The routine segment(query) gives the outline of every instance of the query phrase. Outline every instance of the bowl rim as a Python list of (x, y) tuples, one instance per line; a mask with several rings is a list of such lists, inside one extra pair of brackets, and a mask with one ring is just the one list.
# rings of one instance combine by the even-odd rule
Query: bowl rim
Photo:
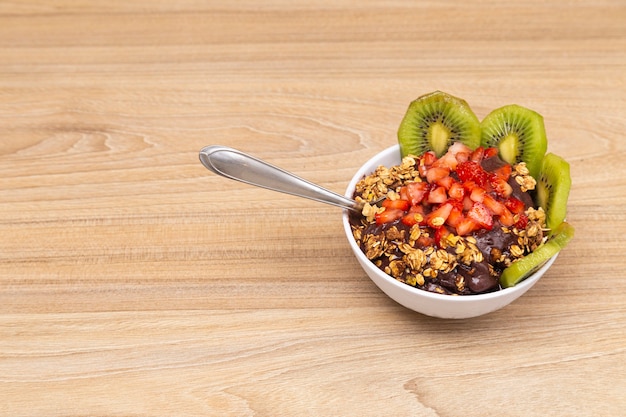
[[(372, 265), (372, 271), (379, 278), (403, 291), (407, 291), (418, 296), (425, 297), (440, 301), (452, 301), (458, 303), (470, 303), (505, 297), (521, 291), (524, 292), (534, 285), (549, 268), (559, 255), (559, 252), (549, 259), (530, 276), (514, 286), (501, 289), (487, 293), (456, 296), (447, 294), (440, 294), (417, 288), (398, 281), (378, 268), (373, 265), (356, 243), (352, 231), (349, 220), (349, 211), (344, 209), (342, 215), (342, 220), (345, 232), (352, 250), (360, 261)], [(357, 182), (364, 176), (373, 172), (372, 166), (376, 167), (384, 164), (377, 162), (391, 156), (396, 152), (400, 157), (400, 146), (397, 144), (380, 151), (363, 164), (357, 171), (346, 188), (344, 196), (351, 198)]]

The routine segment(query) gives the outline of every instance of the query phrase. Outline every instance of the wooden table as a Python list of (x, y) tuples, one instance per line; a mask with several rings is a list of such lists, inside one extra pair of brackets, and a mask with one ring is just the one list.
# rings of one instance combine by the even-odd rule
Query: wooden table
[[(626, 280), (625, 265), (626, 203), (626, 5), (622, 0), (458, 2), (318, 1), (80, 1), (0, 2), (0, 416), (622, 416), (626, 407)], [(379, 291), (356, 264), (343, 233), (339, 209), (233, 182), (209, 173), (198, 161), (198, 152), (204, 145), (219, 144), (241, 149), (341, 193), (358, 167), (370, 157), (395, 143), (397, 127), (410, 100), (438, 88), (468, 100), (480, 119), (496, 107), (514, 102), (538, 110), (545, 118), (551, 150), (570, 161), (573, 182), (568, 217), (578, 234), (545, 277), (523, 297), (500, 311), (471, 320), (447, 321), (422, 316), (396, 304)]]

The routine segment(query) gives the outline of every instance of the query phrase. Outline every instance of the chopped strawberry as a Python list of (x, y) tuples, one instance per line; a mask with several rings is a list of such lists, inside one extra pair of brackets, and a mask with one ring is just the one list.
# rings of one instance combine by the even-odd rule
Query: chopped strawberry
[(437, 159), (436, 154), (432, 151), (428, 151), (422, 155), (422, 157), (420, 160), (420, 165), (425, 165), (423, 166), (430, 167)]
[(465, 217), (463, 214), (462, 209), (462, 205), (461, 207), (453, 206), (452, 210), (451, 211), (446, 220), (446, 224), (447, 224), (452, 227), (456, 228)]
[(493, 220), (492, 215), (485, 205), (479, 202), (475, 202), (472, 207), (467, 213), (467, 217), (470, 218), (483, 228), (490, 230), (493, 226)]
[(462, 185), (465, 191), (465, 194), (468, 195), (476, 188), (481, 188), (475, 182), (470, 180), (471, 181), (466, 181), (462, 183)]
[(445, 202), (448, 198), (445, 187), (437, 186), (433, 189), (431, 189), (427, 197), (427, 202), (431, 204), (440, 204)]
[(498, 148), (494, 147), (489, 147), (491, 148), (486, 148), (484, 151), (484, 159), (486, 159), (494, 157), (498, 155), (499, 153)]
[(512, 188), (508, 182), (496, 176), (492, 176), (489, 180), (490, 185), (492, 186), (497, 195), (503, 198), (508, 198), (512, 193)]
[(418, 172), (420, 177), (422, 178), (426, 178), (428, 167), (422, 164), (419, 164), (418, 167)]
[(418, 213), (408, 213), (401, 218), (401, 222), (404, 224), (408, 226), (413, 226), (413, 225), (422, 223), (423, 219), (422, 215)]
[[(429, 187), (428, 183), (424, 182), (413, 182), (407, 184), (403, 187), (408, 198), (407, 198), (412, 206), (416, 206), (420, 204), (429, 191)], [(402, 197), (403, 192), (401, 189), (400, 194)]]
[(433, 166), (426, 171), (426, 178), (429, 183), (434, 183), (437, 181), (449, 176), (450, 172), (450, 168), (444, 167)]
[(458, 177), (462, 182), (473, 181), (478, 185), (483, 186), (488, 182), (488, 175), (486, 171), (481, 167), (479, 163), (469, 160), (468, 161), (461, 163), (457, 166), (456, 172)]
[(416, 206), (411, 206), (407, 214), (402, 217), (402, 223), (408, 226), (412, 226), (416, 224), (425, 224), (424, 208), (421, 204)]
[(504, 210), (507, 210), (504, 204), (497, 200), (489, 194), (485, 194), (482, 202), (492, 213), (496, 215), (500, 215), (504, 213)]
[(473, 188), (470, 194), (470, 199), (475, 202), (478, 202), (482, 203), (485, 197), (486, 193), (485, 189), (478, 187), (474, 187), (476, 188)]
[(409, 213), (419, 213), (423, 215), (425, 214), (425, 207), (422, 205), (414, 205), (409, 208)]
[(396, 200), (385, 199), (381, 204), (383, 207), (395, 209), (399, 209), (403, 211), (407, 211), (408, 210), (410, 206), (410, 202), (407, 200), (400, 199)]
[(406, 186), (402, 186), (399, 191), (399, 193), (400, 199), (409, 201), (409, 199)]
[(455, 181), (454, 180), (450, 186), (449, 186), (448, 190), (448, 194), (450, 198), (461, 201), (465, 195), (465, 190), (463, 186), (459, 183)]
[(447, 202), (442, 204), (436, 209), (434, 210), (426, 216), (426, 222), (430, 227), (437, 228), (442, 227), (450, 214), (453, 208), (453, 204)]
[(468, 146), (461, 142), (455, 142), (449, 147), (447, 152), (454, 156), (458, 155), (457, 154), (462, 152), (467, 154), (471, 153), (471, 149)]
[(437, 229), (436, 229), (434, 238), (436, 243), (439, 248), (443, 247), (442, 242), (442, 240), (446, 238), (450, 233), (450, 231), (445, 227), (441, 227)]
[(523, 202), (520, 200), (514, 197), (509, 197), (508, 199), (504, 201), (504, 205), (513, 213), (516, 214), (521, 213), (525, 210), (525, 206)]
[(380, 225), (383, 224), (392, 222), (403, 217), (405, 213), (404, 211), (399, 209), (393, 208), (387, 208), (383, 211), (375, 215), (376, 224)]
[(521, 229), (525, 229), (527, 225), (529, 220), (527, 216), (523, 213), (519, 213), (521, 214), (518, 214), (514, 217), (519, 217), (517, 221), (515, 223), (515, 227), (521, 230)]
[(440, 186), (446, 188), (444, 189), (449, 190), (453, 183), (455, 183), (455, 179), (450, 176), (446, 176), (446, 177), (436, 180), (435, 183)]
[(496, 168), (493, 172), (492, 170), (492, 175), (493, 175), (504, 180), (504, 181), (508, 181), (509, 178), (512, 172), (512, 168), (510, 164), (505, 164), (500, 167)]
[(473, 205), (474, 202), (473, 202), (468, 194), (467, 193), (463, 199), (463, 210), (465, 211), (469, 211)]
[(438, 167), (447, 168), (450, 170), (455, 170), (458, 164), (458, 162), (456, 158), (453, 154), (448, 151), (447, 153), (443, 155), (443, 156), (433, 163), (432, 167)]
[(455, 142), (449, 147), (447, 152), (440, 160), (437, 164), (450, 167), (454, 171), (459, 163), (467, 161), (472, 151), (468, 146), (461, 142)]
[(468, 161), (470, 158), (471, 152), (460, 152), (455, 155), (455, 156), (457, 163), (462, 163)]
[(471, 154), (470, 156), (470, 160), (474, 162), (479, 163), (483, 160), (485, 151), (483, 147), (481, 146), (480, 146), (474, 150)]
[(465, 217), (467, 218), (462, 219), (459, 223), (455, 228), (459, 236), (464, 236), (469, 234), (478, 229), (479, 227), (478, 223), (473, 220), (474, 219), (469, 218)]
[(433, 238), (429, 236), (425, 236), (423, 233), (417, 240), (416, 243), (418, 247), (423, 247), (425, 248), (433, 245)]
[(504, 210), (498, 217), (499, 220), (502, 225), (508, 227), (512, 226), (515, 222), (513, 213), (510, 212), (505, 206)]

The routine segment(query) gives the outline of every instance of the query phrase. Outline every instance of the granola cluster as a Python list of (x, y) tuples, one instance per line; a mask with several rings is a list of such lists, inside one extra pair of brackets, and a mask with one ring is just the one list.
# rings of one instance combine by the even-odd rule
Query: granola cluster
[[(433, 292), (451, 294), (472, 294), (481, 292), (482, 286), (495, 286), (502, 270), (518, 259), (533, 251), (544, 241), (545, 214), (542, 209), (529, 208), (523, 213), (529, 218), (525, 228), (506, 227), (496, 222), (492, 230), (482, 230), (466, 236), (460, 236), (451, 231), (438, 241), (433, 238), (437, 230), (420, 222), (411, 226), (398, 221), (381, 225), (374, 221), (376, 213), (384, 209), (366, 202), (361, 218), (354, 217), (351, 222), (354, 237), (368, 259), (386, 273), (401, 282)], [(409, 155), (403, 159), (400, 165), (389, 168), (381, 166), (372, 174), (363, 178), (356, 186), (355, 199), (365, 202), (375, 201), (384, 196), (391, 200), (399, 199), (400, 188), (408, 182), (420, 182), (418, 158)], [(523, 192), (534, 189), (536, 181), (529, 174), (525, 164), (521, 163), (513, 167), (515, 182)], [(489, 283), (479, 283), (481, 279)]]

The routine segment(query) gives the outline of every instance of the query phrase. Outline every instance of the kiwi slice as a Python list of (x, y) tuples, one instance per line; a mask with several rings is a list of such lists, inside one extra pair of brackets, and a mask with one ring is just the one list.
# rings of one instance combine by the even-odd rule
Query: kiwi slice
[(481, 123), (481, 147), (498, 147), (500, 158), (513, 165), (520, 162), (525, 162), (531, 175), (536, 179), (540, 171), (542, 159), (547, 149), (547, 141), (543, 118), (539, 113), (515, 104), (510, 104), (497, 109), (488, 114)]
[(464, 100), (440, 91), (435, 92), (424, 95), (411, 102), (401, 123), (398, 130), (398, 139), (402, 157), (409, 154), (420, 155), (429, 150), (434, 151), (438, 157), (442, 156), (453, 142), (462, 142), (472, 149), (478, 148), (480, 141), (480, 122), (469, 106)]
[(567, 245), (574, 235), (574, 228), (568, 222), (562, 222), (553, 230), (548, 240), (529, 254), (522, 258), (514, 262), (504, 270), (500, 277), (500, 284), (503, 288), (514, 286), (525, 278), (533, 273), (537, 270), (547, 261)]
[(566, 216), (566, 209), (571, 185), (570, 166), (564, 159), (552, 153), (547, 153), (542, 160), (541, 169), (535, 191), (535, 203), (544, 209), (546, 216), (546, 225), (549, 229), (553, 229), (562, 223)]

